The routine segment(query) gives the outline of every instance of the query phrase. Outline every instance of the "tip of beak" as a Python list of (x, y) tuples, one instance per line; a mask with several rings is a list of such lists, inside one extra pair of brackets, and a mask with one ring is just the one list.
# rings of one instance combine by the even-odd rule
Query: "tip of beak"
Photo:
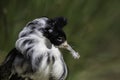
[(71, 52), (71, 53), (75, 59), (79, 59), (80, 57), (81, 56), (77, 53), (79, 52), (77, 52), (73, 49), (72, 48), (67, 42), (66, 40), (64, 43), (59, 46), (59, 48), (64, 48)]

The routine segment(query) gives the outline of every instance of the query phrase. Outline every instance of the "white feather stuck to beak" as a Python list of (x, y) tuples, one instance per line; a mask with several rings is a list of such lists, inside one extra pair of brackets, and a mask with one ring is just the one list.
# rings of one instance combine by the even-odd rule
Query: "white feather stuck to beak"
[(77, 53), (79, 52), (77, 52), (73, 49), (72, 48), (67, 42), (66, 40), (65, 42), (60, 45), (59, 48), (63, 48), (69, 50), (67, 51), (71, 51), (70, 52), (75, 59), (79, 59), (80, 57), (81, 56)]

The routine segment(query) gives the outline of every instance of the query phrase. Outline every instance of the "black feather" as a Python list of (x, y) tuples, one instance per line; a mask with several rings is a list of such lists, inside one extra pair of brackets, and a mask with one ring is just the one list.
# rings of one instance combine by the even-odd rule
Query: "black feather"
[(14, 60), (18, 53), (19, 55), (19, 52), (15, 49), (17, 48), (15, 48), (11, 50), (7, 56), (4, 61), (0, 66), (0, 80), (9, 80), (10, 74), (11, 76), (12, 64)]

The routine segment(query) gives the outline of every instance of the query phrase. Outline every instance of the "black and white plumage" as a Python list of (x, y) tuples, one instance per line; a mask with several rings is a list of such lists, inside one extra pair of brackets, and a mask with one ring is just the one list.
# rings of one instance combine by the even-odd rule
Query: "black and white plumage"
[(59, 17), (52, 19), (46, 17), (42, 17), (34, 20), (28, 23), (19, 34), (19, 36), (16, 42), (15, 47), (8, 55), (3, 63), (0, 67), (0, 74), (4, 73), (4, 69), (6, 69), (6, 79), (2, 79), (5, 78), (4, 74), (0, 76), (1, 80), (65, 80), (67, 75), (67, 68), (62, 55), (58, 48), (58, 47), (63, 48), (65, 48), (71, 51), (71, 52), (74, 57), (75, 58), (79, 58), (79, 54), (74, 51), (67, 43), (66, 38), (66, 36), (63, 30), (63, 27), (67, 24), (67, 20), (65, 18), (61, 17)]

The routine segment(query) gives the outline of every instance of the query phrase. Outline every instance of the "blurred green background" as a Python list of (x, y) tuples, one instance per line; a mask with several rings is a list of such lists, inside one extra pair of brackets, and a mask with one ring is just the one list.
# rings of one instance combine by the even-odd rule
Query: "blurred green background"
[(39, 17), (44, 16), (46, 16), (52, 18), (59, 16), (63, 16), (67, 18), (68, 20), (68, 24), (64, 29), (67, 35), (67, 38), (70, 45), (77, 51), (78, 51), (81, 56), (82, 57), (78, 60), (73, 59), (73, 58), (69, 52), (65, 50), (62, 50), (65, 60), (69, 69), (69, 73), (68, 78), (67, 80), (120, 80), (120, 0), (0, 0), (0, 62), (2, 62), (9, 51), (14, 47), (18, 34), (22, 28), (26, 25), (27, 22)]

